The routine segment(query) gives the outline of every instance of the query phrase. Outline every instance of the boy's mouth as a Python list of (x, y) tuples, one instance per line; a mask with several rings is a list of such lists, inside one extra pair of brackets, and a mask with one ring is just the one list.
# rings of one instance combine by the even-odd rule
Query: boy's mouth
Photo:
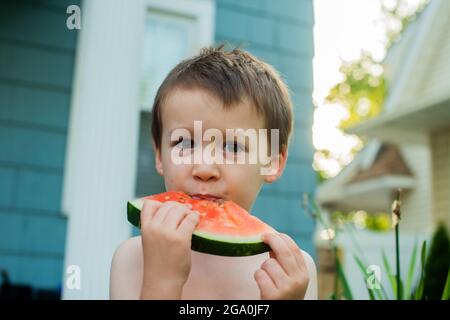
[(196, 200), (202, 200), (217, 201), (222, 199), (219, 197), (207, 194), (195, 194), (190, 196)]

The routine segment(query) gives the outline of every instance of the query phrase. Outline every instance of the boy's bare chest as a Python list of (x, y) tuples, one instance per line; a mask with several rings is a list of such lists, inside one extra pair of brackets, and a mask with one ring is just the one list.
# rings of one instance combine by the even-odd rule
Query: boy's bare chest
[(235, 299), (239, 300), (246, 299), (259, 299), (259, 289), (254, 278), (254, 273), (268, 257), (268, 253), (249, 257), (222, 257), (214, 256), (193, 252), (192, 257), (191, 272), (183, 290), (183, 299)]

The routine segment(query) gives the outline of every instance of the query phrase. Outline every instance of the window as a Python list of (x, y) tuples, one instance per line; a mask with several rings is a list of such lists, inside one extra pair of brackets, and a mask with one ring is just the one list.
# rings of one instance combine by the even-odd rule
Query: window
[(135, 192), (137, 197), (165, 191), (163, 178), (156, 171), (152, 146), (150, 122), (151, 118), (151, 110), (157, 90), (168, 73), (178, 62), (196, 53), (203, 46), (211, 44), (214, 31), (214, 1), (202, 0), (168, 0), (163, 3), (161, 1), (147, 0), (148, 5), (143, 37), (142, 58), (142, 67), (139, 92), (139, 102), (141, 110), (139, 133), (139, 142), (136, 187)]
[(162, 12), (150, 11), (147, 17), (144, 34), (142, 72), (139, 91), (140, 92), (139, 101), (142, 109), (150, 111), (158, 88), (168, 73), (178, 62), (194, 53), (194, 41), (195, 18), (188, 16), (178, 15)]

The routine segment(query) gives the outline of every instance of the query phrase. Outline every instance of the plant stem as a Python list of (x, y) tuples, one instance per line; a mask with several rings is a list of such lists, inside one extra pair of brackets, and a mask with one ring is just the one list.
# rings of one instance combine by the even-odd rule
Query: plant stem
[(396, 258), (396, 273), (397, 293), (397, 300), (401, 300), (402, 298), (401, 276), (400, 273), (400, 260), (399, 239), (399, 223), (401, 215), (400, 198), (400, 190), (398, 190), (397, 193), (396, 201), (394, 205), (393, 211), (396, 216), (397, 216), (398, 220), (395, 226), (395, 236)]
[(332, 249), (334, 258), (335, 272), (333, 288), (334, 294), (337, 299), (338, 293), (338, 273), (337, 268), (338, 270), (338, 265), (337, 248), (333, 245), (332, 244)]
[(396, 269), (397, 277), (396, 275), (397, 285), (397, 300), (401, 300), (402, 298), (402, 290), (400, 282), (401, 277), (400, 272), (400, 262), (399, 243), (399, 224), (397, 224), (395, 228), (395, 232), (396, 250)]

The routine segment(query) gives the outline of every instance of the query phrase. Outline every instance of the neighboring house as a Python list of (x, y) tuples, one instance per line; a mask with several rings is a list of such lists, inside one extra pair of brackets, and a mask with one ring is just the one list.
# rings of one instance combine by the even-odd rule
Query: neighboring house
[[(402, 258), (403, 274), (406, 274), (412, 246), (417, 240), (429, 238), (438, 222), (444, 222), (450, 228), (450, 32), (450, 2), (443, 0), (433, 0), (417, 20), (410, 25), (402, 36), (402, 39), (391, 48), (384, 62), (389, 89), (383, 112), (377, 117), (350, 129), (348, 132), (371, 138), (371, 141), (339, 175), (320, 186), (317, 193), (319, 203), (327, 210), (365, 210), (369, 212), (380, 211), (390, 212), (392, 202), (397, 188), (402, 188), (404, 192), (402, 198), (401, 242), (404, 249)], [(381, 264), (380, 254), (383, 247), (392, 253), (394, 243), (392, 231), (384, 235), (361, 231), (358, 235), (358, 243), (372, 260), (368, 263)], [(352, 257), (353, 248), (351, 240), (345, 237), (340, 241), (345, 250), (346, 269), (352, 276), (351, 281), (362, 295), (367, 295), (366, 289)]]
[[(279, 182), (264, 187), (252, 211), (281, 231), (291, 234), (303, 249), (315, 256), (312, 238), (315, 224), (301, 210), (301, 193), (315, 190), (315, 175), (311, 166), (313, 152), (311, 134), (313, 108), (312, 103), (313, 12), (312, 0), (257, 1), (193, 0), (111, 0), (107, 1), (93, 0), (81, 2), (81, 31), (66, 29), (66, 8), (77, 1), (27, 0), (16, 2), (12, 0), (0, 3), (0, 269), (6, 269), (13, 283), (29, 284), (35, 288), (63, 289), (63, 298), (108, 299), (110, 262), (114, 251), (121, 242), (136, 233), (126, 220), (126, 201), (138, 196), (164, 191), (162, 179), (154, 170), (149, 123), (152, 101), (157, 88), (171, 67), (180, 60), (196, 53), (201, 47), (224, 41), (245, 48), (272, 64), (282, 73), (291, 89), (295, 111), (295, 129), (286, 170)], [(67, 276), (77, 273), (71, 266), (77, 266), (81, 272), (81, 288), (77, 290), (63, 286)]]

